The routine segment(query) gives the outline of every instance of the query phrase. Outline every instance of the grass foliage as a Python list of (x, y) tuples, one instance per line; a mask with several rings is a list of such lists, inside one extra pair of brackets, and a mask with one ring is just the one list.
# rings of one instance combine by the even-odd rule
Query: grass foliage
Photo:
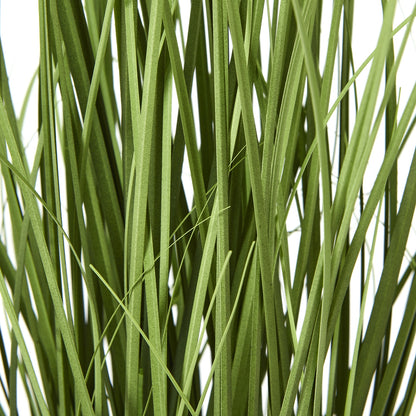
[[(136, 0), (38, 0), (40, 60), (37, 73), (38, 127), (36, 143), (28, 147), (21, 131), (25, 121), (25, 104), (19, 116), (15, 111), (2, 50), (0, 55), (0, 158), (5, 224), (0, 244), (0, 292), (7, 323), (0, 338), (2, 414), (17, 415), (25, 395), (32, 415), (199, 415), (279, 415), (362, 414), (365, 408), (374, 415), (410, 415), (416, 389), (416, 364), (412, 348), (416, 330), (416, 296), (415, 259), (409, 239), (416, 202), (416, 159), (414, 134), (416, 97), (416, 80), (401, 91), (396, 82), (415, 16), (415, 10), (395, 27), (396, 0), (382, 0), (378, 10), (383, 15), (376, 47), (359, 68), (354, 64), (354, 0), (317, 1), (313, 0), (196, 0), (191, 2)], [(184, 165), (189, 165), (191, 184), (185, 185)], [(328, 28), (328, 43), (321, 33), (321, 27)], [(36, 93), (29, 87), (26, 99)], [(190, 189), (194, 201), (186, 202)], [(395, 307), (402, 309), (394, 320)]]

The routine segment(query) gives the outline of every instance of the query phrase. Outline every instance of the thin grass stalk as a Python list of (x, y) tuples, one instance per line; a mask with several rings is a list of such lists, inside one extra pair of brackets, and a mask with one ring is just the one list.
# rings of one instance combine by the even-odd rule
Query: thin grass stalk
[[(342, 407), (346, 400), (347, 388), (343, 375), (348, 371), (349, 363), (348, 364), (350, 347), (349, 336), (349, 329), (348, 331), (350, 316), (350, 305), (349, 292), (346, 293), (339, 322), (340, 327), (338, 344), (340, 349), (337, 352), (336, 370), (337, 378), (337, 393), (335, 397), (335, 409), (342, 412)], [(344, 12), (342, 29), (343, 31), (342, 46), (341, 79), (340, 89), (344, 88), (350, 77), (350, 71), (352, 60), (351, 51), (354, 2), (344, 2)], [(347, 145), (350, 135), (350, 98), (348, 92), (340, 103), (339, 126), (339, 175), (343, 165)], [(364, 265), (364, 249), (361, 252), (362, 259), (360, 259)], [(347, 236), (347, 245), (345, 248), (345, 255), (348, 249), (349, 239)], [(361, 279), (363, 282), (364, 276)], [(364, 286), (362, 283), (362, 290)]]
[[(397, 164), (393, 168), (386, 185), (384, 223), (385, 221), (384, 246), (384, 257), (386, 257), (388, 249), (390, 245), (391, 234), (394, 227), (395, 218), (397, 214)], [(390, 98), (386, 108), (385, 133), (385, 146), (388, 147), (395, 127), (397, 107), (396, 98), (396, 87), (394, 83)], [(376, 394), (388, 360), (388, 353), (390, 345), (390, 336), (388, 332), (383, 342), (383, 346), (380, 355), (380, 360), (376, 374), (374, 394)], [(394, 59), (394, 51), (393, 42), (391, 39), (385, 67), (386, 75), (386, 84), (390, 73), (391, 75)], [(383, 12), (387, 4), (383, 1)], [(390, 317), (388, 326), (391, 327), (391, 317)]]
[[(215, 127), (216, 149), (218, 208), (221, 212), (218, 223), (217, 242), (217, 275), (219, 275), (229, 249), (228, 200), (228, 137), (226, 92), (228, 84), (227, 68), (228, 54), (228, 44), (225, 40), (227, 25), (227, 16), (225, 6), (222, 1), (213, 1), (213, 49), (214, 83)], [(220, 358), (220, 362), (214, 378), (214, 395), (215, 400), (214, 407), (214, 414), (229, 414), (231, 410), (231, 370), (230, 366), (231, 358), (230, 343), (228, 339)], [(229, 316), (229, 270), (225, 269), (225, 277), (220, 288), (216, 304), (216, 314), (215, 335), (216, 339), (215, 354), (218, 353), (221, 336), (224, 332)]]

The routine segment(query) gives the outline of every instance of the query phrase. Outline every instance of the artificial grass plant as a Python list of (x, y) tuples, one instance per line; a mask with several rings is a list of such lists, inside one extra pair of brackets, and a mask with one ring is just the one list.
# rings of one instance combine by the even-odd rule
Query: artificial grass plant
[[(416, 329), (416, 290), (413, 218), (416, 202), (416, 171), (415, 134), (416, 79), (412, 79), (402, 88), (397, 82), (416, 13), (416, 7), (397, 24), (397, 1), (383, 0), (377, 9), (382, 15), (375, 48), (363, 62), (357, 62), (353, 38), (357, 8), (353, 0), (317, 1), (212, 0), (184, 2), (133, 0), (39, 0), (39, 66), (36, 73), (38, 126), (35, 146), (28, 147), (23, 132), (27, 106), (17, 115), (0, 42), (0, 154), (4, 224), (0, 247), (0, 292), (9, 336), (0, 336), (2, 404), (1, 414), (22, 414), (22, 395), (33, 415), (162, 415), (191, 414), (226, 415), (411, 414), (416, 388), (414, 340)], [(183, 172), (189, 164), (190, 182)]]

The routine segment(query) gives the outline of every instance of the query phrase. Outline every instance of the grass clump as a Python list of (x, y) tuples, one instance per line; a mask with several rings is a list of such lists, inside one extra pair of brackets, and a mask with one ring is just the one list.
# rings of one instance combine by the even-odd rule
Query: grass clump
[[(0, 158), (5, 224), (0, 243), (0, 291), (9, 337), (0, 336), (2, 403), (1, 414), (17, 415), (24, 395), (32, 414), (162, 415), (189, 414), (227, 415), (410, 414), (416, 390), (415, 348), (416, 292), (413, 216), (416, 204), (415, 108), (416, 82), (399, 83), (416, 12), (415, 8), (397, 24), (397, 1), (383, 0), (376, 10), (382, 15), (374, 50), (356, 67), (356, 6), (352, 1), (335, 0), (329, 6), (319, 1), (212, 0), (187, 2), (116, 0), (39, 1), (39, 66), (37, 72), (37, 142), (28, 147), (22, 130), (30, 111), (17, 116), (0, 42)], [(189, 164), (190, 182), (184, 172)]]

